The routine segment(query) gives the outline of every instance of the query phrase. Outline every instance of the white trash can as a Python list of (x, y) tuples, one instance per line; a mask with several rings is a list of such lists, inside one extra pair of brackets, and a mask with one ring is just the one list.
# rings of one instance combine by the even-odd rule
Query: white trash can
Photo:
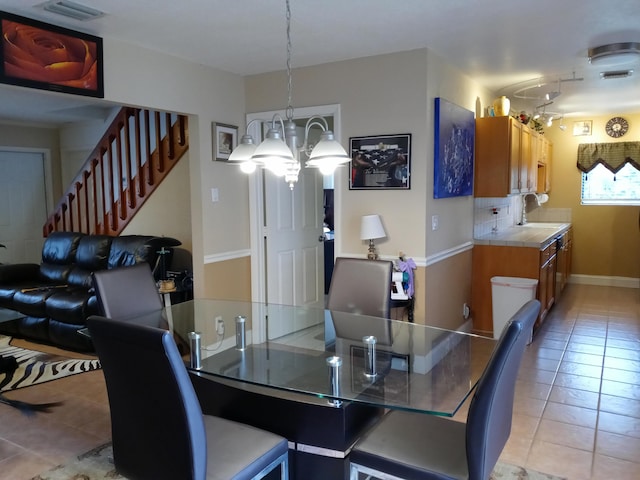
[[(512, 316), (528, 301), (536, 298), (536, 292), (538, 281), (537, 279), (497, 276), (491, 278), (492, 290), (493, 320), (493, 333), (495, 339), (499, 338), (505, 326)], [(533, 332), (530, 333), (529, 343), (531, 342)]]

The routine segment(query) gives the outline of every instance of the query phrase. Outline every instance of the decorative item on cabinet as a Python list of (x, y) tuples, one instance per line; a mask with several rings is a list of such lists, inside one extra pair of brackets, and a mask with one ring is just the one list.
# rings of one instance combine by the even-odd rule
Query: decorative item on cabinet
[(496, 117), (507, 116), (509, 115), (510, 107), (510, 102), (509, 98), (503, 95), (497, 98), (493, 101), (493, 107), (494, 113)]

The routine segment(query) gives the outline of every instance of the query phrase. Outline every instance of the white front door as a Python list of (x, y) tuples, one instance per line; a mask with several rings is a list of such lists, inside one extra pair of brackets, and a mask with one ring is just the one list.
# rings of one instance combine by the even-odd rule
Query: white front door
[(46, 220), (46, 211), (45, 164), (43, 152), (15, 151), (1, 150), (0, 157), (0, 241), (7, 248), (0, 248), (0, 263), (40, 263), (41, 259), (43, 242), (43, 226)]

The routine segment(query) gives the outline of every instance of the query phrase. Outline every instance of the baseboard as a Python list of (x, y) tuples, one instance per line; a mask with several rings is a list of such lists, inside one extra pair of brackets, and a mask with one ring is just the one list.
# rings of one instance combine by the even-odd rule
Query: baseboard
[(640, 288), (640, 278), (612, 276), (598, 276), (592, 275), (572, 274), (569, 278), (569, 283), (576, 284), (619, 287), (630, 288)]

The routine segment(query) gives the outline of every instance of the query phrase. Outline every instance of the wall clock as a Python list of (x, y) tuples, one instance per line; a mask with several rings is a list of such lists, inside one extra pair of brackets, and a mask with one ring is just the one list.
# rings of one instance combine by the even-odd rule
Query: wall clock
[(628, 132), (628, 124), (627, 120), (621, 117), (612, 117), (606, 124), (605, 128), (606, 132), (610, 137), (617, 138), (621, 137)]

